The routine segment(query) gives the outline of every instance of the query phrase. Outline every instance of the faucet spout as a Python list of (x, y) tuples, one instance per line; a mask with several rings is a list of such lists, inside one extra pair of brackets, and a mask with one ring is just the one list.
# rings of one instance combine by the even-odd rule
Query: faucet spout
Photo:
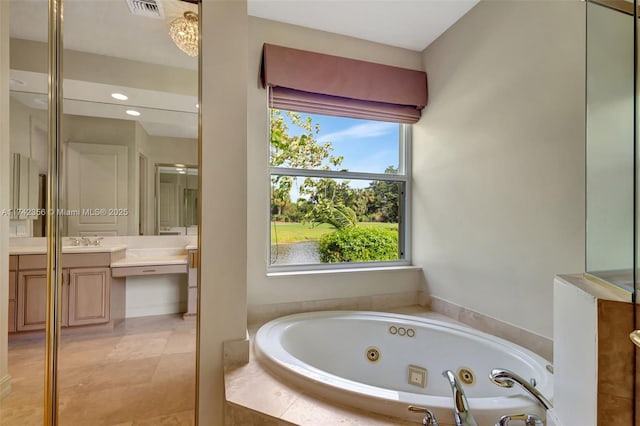
[(546, 410), (553, 408), (552, 403), (534, 387), (524, 379), (512, 371), (504, 369), (493, 369), (489, 376), (490, 380), (495, 384), (502, 387), (510, 388), (516, 383), (519, 385)]
[(454, 373), (450, 370), (445, 370), (442, 374), (449, 382), (453, 395), (455, 415), (455, 421), (457, 426), (478, 426), (478, 424), (472, 415), (463, 389)]

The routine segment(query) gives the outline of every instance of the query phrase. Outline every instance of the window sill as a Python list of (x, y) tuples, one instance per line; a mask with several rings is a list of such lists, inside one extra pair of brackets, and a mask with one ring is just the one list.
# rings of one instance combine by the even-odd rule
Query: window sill
[(423, 269), (419, 266), (407, 265), (399, 265), (397, 266), (377, 266), (365, 267), (341, 268), (325, 269), (303, 270), (281, 271), (277, 271), (267, 272), (266, 276), (269, 278), (296, 276), (310, 276), (327, 274), (331, 275), (345, 273), (363, 273), (374, 272), (397, 271), (419, 270)]

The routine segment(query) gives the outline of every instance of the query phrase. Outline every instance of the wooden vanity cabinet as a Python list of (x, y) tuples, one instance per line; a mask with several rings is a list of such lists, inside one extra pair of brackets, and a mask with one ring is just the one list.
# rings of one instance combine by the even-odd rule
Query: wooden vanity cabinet
[(67, 312), (68, 326), (73, 326), (104, 323), (110, 321), (110, 268), (106, 267), (100, 268), (81, 268), (69, 269), (67, 272), (67, 283), (68, 301)]
[[(95, 254), (79, 254), (63, 255), (62, 261), (61, 326), (76, 326), (108, 323), (111, 319), (111, 276), (109, 264), (110, 258), (108, 253), (99, 253)], [(46, 320), (46, 269), (28, 269), (39, 265), (47, 258), (43, 255), (24, 255), (19, 258), (18, 264), (17, 287), (17, 331), (40, 330), (45, 328)]]
[(8, 332), (16, 332), (16, 305), (17, 283), (17, 268), (18, 260), (17, 256), (9, 256), (9, 277), (8, 318)]

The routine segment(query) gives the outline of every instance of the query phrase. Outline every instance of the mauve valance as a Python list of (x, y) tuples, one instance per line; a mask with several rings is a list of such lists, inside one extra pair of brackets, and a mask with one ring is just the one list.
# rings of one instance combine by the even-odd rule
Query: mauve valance
[(271, 88), (270, 106), (278, 108), (314, 113), (407, 123), (414, 123), (419, 121), (421, 110), (427, 103), (427, 78), (425, 72), (312, 52), (268, 44), (264, 44), (261, 74), (263, 85)]

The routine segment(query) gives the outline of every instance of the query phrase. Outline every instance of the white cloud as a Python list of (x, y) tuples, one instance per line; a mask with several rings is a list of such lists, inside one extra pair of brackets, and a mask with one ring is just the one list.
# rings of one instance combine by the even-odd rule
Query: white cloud
[(360, 139), (381, 136), (396, 131), (398, 125), (394, 123), (380, 122), (366, 122), (368, 123), (358, 124), (339, 131), (326, 134), (319, 137), (318, 141), (323, 143), (328, 141), (335, 142), (347, 139)]

